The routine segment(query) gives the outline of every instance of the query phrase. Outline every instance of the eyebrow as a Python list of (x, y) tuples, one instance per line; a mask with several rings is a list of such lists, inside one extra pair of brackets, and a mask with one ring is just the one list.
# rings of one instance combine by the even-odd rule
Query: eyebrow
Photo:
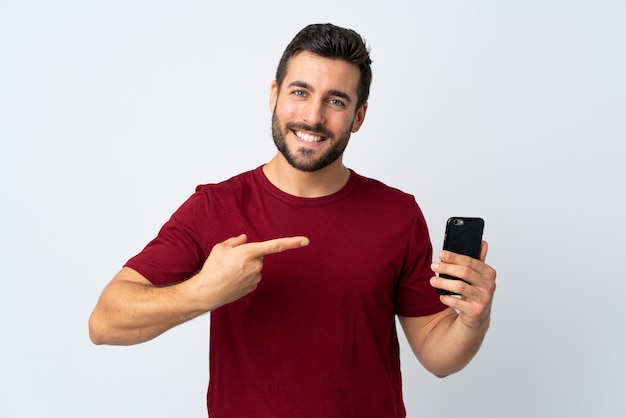
[[(342, 98), (346, 100), (347, 102), (352, 103), (352, 98), (348, 94), (340, 90), (333, 89), (328, 91), (328, 95)], [(312, 86), (307, 83), (303, 81), (292, 81), (287, 87), (298, 87), (313, 91), (316, 90)]]

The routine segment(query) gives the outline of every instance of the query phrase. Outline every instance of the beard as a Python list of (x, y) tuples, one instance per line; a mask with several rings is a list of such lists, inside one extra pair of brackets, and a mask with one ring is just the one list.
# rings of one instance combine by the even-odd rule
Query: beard
[[(312, 172), (320, 170), (328, 166), (337, 160), (343, 153), (348, 144), (351, 133), (350, 127), (337, 138), (335, 139), (333, 134), (321, 126), (311, 126), (304, 124), (287, 123), (283, 126), (274, 109), (272, 117), (272, 133), (275, 144), (278, 150), (292, 167), (305, 172)], [(329, 141), (334, 140), (333, 145), (320, 155), (317, 155), (317, 150), (303, 146), (292, 152), (287, 145), (286, 136), (290, 134), (292, 130), (302, 130), (317, 134), (325, 137), (324, 141)]]

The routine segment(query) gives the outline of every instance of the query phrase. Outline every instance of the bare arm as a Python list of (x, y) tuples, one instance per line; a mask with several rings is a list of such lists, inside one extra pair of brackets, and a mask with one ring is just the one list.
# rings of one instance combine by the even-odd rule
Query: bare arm
[(261, 279), (261, 271), (263, 264), (263, 256), (308, 245), (308, 239), (301, 237), (282, 238), (256, 243), (246, 243), (246, 236), (242, 235), (227, 240), (215, 246), (199, 272), (188, 280), (174, 285), (159, 287), (155, 286), (135, 270), (124, 267), (105, 288), (89, 320), (90, 339), (96, 344), (130, 345), (148, 341), (173, 327), (240, 298), (254, 290)]
[(93, 343), (100, 344), (130, 345), (147, 341), (177, 325), (200, 315), (207, 311), (204, 306), (188, 296), (191, 291), (189, 281), (166, 287), (156, 287), (144, 277), (133, 269), (124, 267), (104, 289), (96, 306), (89, 320), (89, 327), (90, 337)]
[(489, 326), (492, 301), (495, 290), (496, 271), (484, 262), (487, 252), (487, 243), (483, 242), (480, 261), (445, 251), (440, 252), (441, 262), (433, 263), (433, 272), (445, 273), (462, 278), (467, 282), (446, 279), (434, 276), (431, 280), (431, 285), (461, 294), (460, 298), (449, 296), (441, 296), (441, 301), (450, 307), (439, 313), (424, 317), (400, 317), (399, 319), (410, 345), (416, 356), (428, 371), (442, 378), (460, 370), (466, 366), (478, 351)]

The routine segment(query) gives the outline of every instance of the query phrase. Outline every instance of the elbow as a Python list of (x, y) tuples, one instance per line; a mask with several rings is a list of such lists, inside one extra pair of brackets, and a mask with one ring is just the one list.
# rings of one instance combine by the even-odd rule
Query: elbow
[(439, 379), (443, 379), (456, 373), (460, 371), (464, 368), (465, 364), (434, 363), (426, 364), (423, 363), (423, 365), (427, 371)]
[(92, 343), (96, 345), (102, 345), (107, 343), (106, 333), (101, 322), (97, 318), (97, 313), (94, 311), (91, 315), (88, 322), (89, 336)]
[(460, 366), (454, 367), (449, 367), (429, 368), (430, 373), (432, 374), (436, 377), (442, 379), (454, 374), (460, 371), (464, 368), (464, 365)]
[(94, 330), (90, 327), (89, 330), (89, 337), (91, 341), (94, 345), (101, 345), (105, 344), (105, 340), (98, 332)]
[(94, 345), (101, 345), (105, 344), (104, 340), (100, 338), (90, 330), (89, 336), (91, 341)]

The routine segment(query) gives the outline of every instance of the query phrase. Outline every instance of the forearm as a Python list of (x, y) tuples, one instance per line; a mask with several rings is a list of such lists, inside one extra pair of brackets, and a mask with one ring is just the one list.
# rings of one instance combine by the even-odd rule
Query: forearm
[(464, 368), (476, 354), (481, 346), (488, 328), (488, 323), (484, 324), (478, 328), (470, 328), (463, 324), (458, 315), (451, 314), (445, 317), (434, 326), (426, 336), (420, 349), (418, 356), (425, 368), (438, 377), (444, 377), (457, 372)]
[(158, 287), (134, 281), (119, 279), (111, 282), (104, 290), (89, 320), (90, 339), (96, 344), (130, 345), (148, 341), (177, 325), (194, 318), (208, 311), (208, 308), (188, 296), (191, 291), (189, 281), (166, 287)]
[[(457, 372), (466, 366), (479, 350), (489, 326), (492, 302), (495, 289), (496, 272), (493, 268), (484, 263), (487, 253), (487, 242), (482, 242), (480, 260), (447, 251), (439, 252), (440, 262), (432, 262), (431, 267), (436, 274), (429, 283), (435, 288), (447, 290), (462, 295), (461, 297), (441, 296), (441, 301), (449, 308), (437, 314), (421, 319), (403, 319), (403, 323), (413, 350), (424, 366), (434, 374), (441, 377)], [(463, 280), (449, 280), (441, 275), (445, 273)]]
[(242, 234), (215, 245), (200, 271), (190, 279), (174, 285), (163, 287), (156, 287), (135, 270), (124, 266), (104, 290), (89, 320), (90, 339), (97, 344), (108, 344), (127, 345), (140, 343), (152, 339), (171, 328), (202, 314), (239, 299), (256, 289), (261, 277), (261, 272), (263, 265), (263, 256), (306, 246), (309, 242), (308, 238), (299, 236), (279, 238), (261, 242), (247, 243), (247, 236)]

